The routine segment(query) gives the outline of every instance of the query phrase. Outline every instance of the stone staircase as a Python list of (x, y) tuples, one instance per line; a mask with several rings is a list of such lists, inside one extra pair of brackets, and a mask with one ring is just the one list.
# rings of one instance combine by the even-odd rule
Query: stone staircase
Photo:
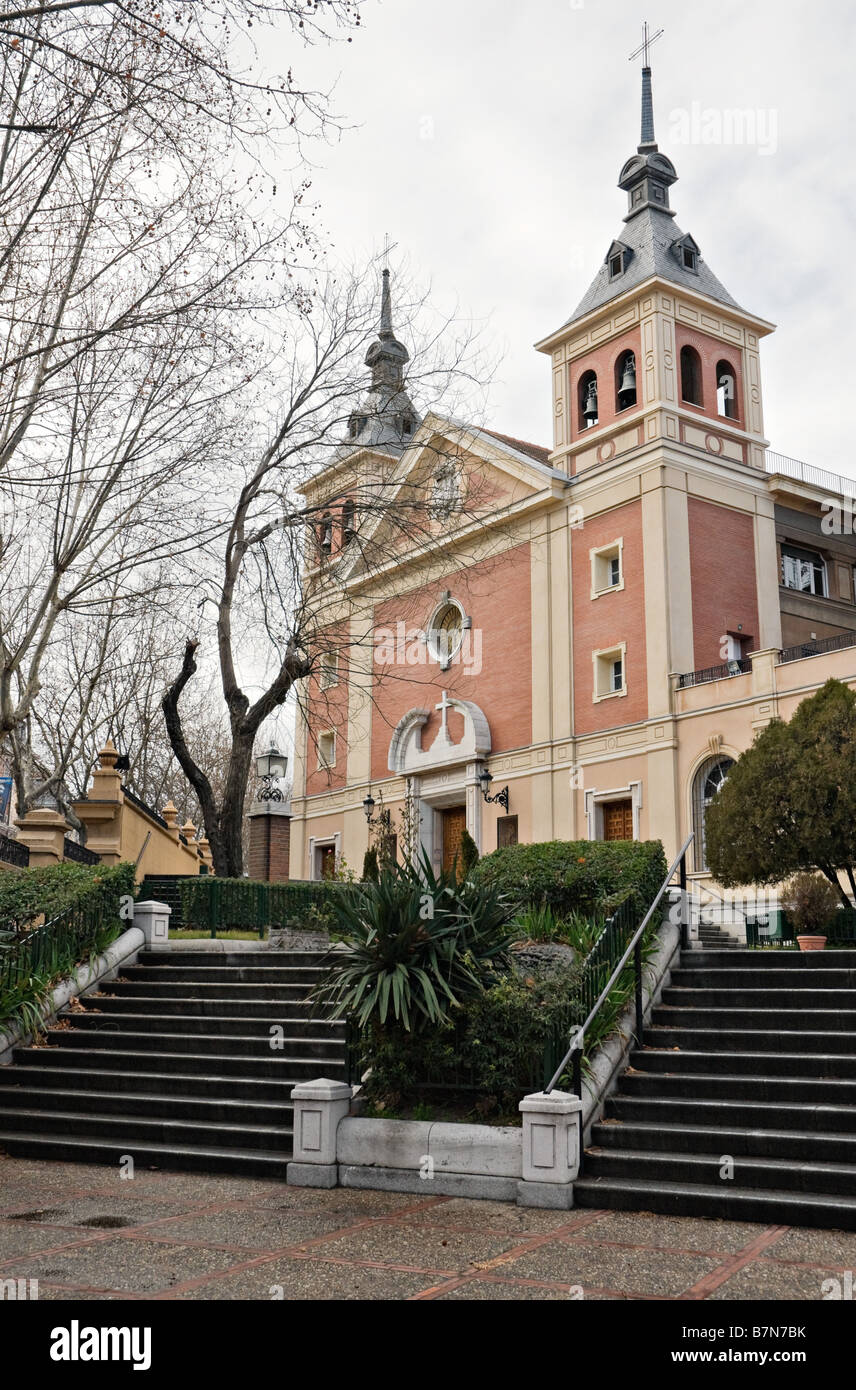
[(582, 1176), (574, 1188), (578, 1205), (856, 1230), (856, 950), (802, 953), (794, 949), (684, 951), (645, 1036), (645, 1046), (631, 1053), (631, 1063), (606, 1105), (603, 1120), (594, 1126)]
[[(65, 1009), (46, 1035), (47, 1045), (17, 1047), (12, 1066), (0, 1068), (0, 1147), (9, 1154), (117, 1165), (124, 1154), (143, 1166), (283, 1177), (292, 1146), (292, 1087), (299, 1081), (323, 1076), (346, 1079), (345, 1024), (312, 1015), (306, 992), (324, 975), (323, 952), (258, 950), (229, 953), (170, 950), (141, 952), (137, 965), (124, 967), (118, 980), (103, 983), (101, 993), (82, 997), (79, 1010)], [(272, 1047), (272, 1036), (281, 1037), (281, 1047)]]

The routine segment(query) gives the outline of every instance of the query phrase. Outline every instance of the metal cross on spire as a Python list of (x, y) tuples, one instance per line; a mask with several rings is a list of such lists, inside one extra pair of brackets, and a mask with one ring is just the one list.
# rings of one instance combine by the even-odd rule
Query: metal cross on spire
[(630, 62), (641, 55), (643, 59), (642, 76), (642, 101), (640, 153), (656, 151), (656, 143), (654, 127), (652, 89), (649, 54), (650, 46), (663, 35), (665, 29), (661, 28), (651, 36), (648, 21), (643, 21), (643, 42), (630, 56)]
[(643, 42), (630, 56), (628, 61), (633, 61), (641, 54), (643, 57), (643, 68), (650, 68), (649, 51), (651, 46), (665, 33), (663, 28), (658, 29), (653, 35), (650, 34), (648, 22), (643, 20)]

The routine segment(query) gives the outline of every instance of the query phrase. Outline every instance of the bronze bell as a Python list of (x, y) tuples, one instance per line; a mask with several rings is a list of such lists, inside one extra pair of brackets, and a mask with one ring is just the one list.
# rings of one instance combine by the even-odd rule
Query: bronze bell
[(623, 397), (628, 394), (636, 395), (636, 379), (635, 358), (631, 353), (625, 361), (621, 383), (619, 387), (619, 395)]
[(598, 418), (597, 389), (596, 380), (592, 379), (589, 383), (587, 389), (583, 414), (585, 419), (591, 423), (596, 423)]

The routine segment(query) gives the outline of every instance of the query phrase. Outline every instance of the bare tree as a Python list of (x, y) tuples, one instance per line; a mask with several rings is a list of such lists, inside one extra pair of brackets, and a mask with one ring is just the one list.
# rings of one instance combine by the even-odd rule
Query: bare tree
[(8, 6), (0, 9), (0, 230), (0, 732), (10, 733), (22, 762), (16, 773), (20, 811), (26, 810), (29, 784), (64, 785), (69, 763), (59, 756), (52, 767), (33, 765), (30, 722), (42, 690), (47, 662), (73, 623), (160, 596), (166, 569), (173, 586), (190, 577), (193, 550), (224, 529), (216, 491), (221, 471), (247, 450), (247, 405), (266, 359), (264, 319), (299, 295), (291, 278), (312, 239), (304, 215), (305, 180), (286, 190), (283, 213), (264, 169), (264, 156), (300, 134), (326, 128), (329, 117), (323, 97), (298, 90), (290, 75), (273, 86), (234, 66), (229, 24), (283, 16), (295, 33), (320, 38), (327, 24), (357, 24), (358, 14), (350, 3), (274, 6), (247, 0), (171, 5), (132, 3)]
[[(380, 333), (365, 358), (373, 376), (366, 394), (363, 353), (377, 326), (377, 276), (330, 277), (291, 315), (290, 350), (279, 375), (279, 414), (264, 444), (246, 466), (242, 484), (229, 501), (230, 518), (216, 578), (203, 589), (211, 601), (212, 623), (188, 639), (180, 669), (162, 704), (173, 749), (198, 798), (217, 873), (232, 876), (242, 872), (241, 829), (253, 748), (260, 727), (307, 677), (319, 671), (326, 657), (348, 645), (342, 629), (342, 597), (356, 566), (363, 574), (380, 570), (393, 552), (417, 548), (450, 531), (449, 518), (454, 511), (456, 531), (479, 518), (483, 501), (478, 478), (470, 478), (443, 516), (436, 509), (437, 475), (455, 467), (459, 452), (456, 426), (442, 448), (426, 443), (434, 455), (414, 477), (402, 471), (402, 456), (420, 424), (411, 396), (452, 406), (459, 397), (468, 398), (473, 419), (473, 388), (483, 395), (490, 373), (472, 330), (447, 320), (426, 334), (406, 374), (407, 353), (392, 331), (388, 275), (385, 271)], [(217, 795), (203, 763), (189, 748), (180, 703), (197, 672), (199, 658), (214, 650), (231, 733), (229, 764), (222, 792)], [(315, 474), (334, 463), (335, 480), (316, 501), (301, 494)], [(426, 296), (399, 307), (414, 334), (427, 310)], [(344, 515), (347, 544), (338, 554), (332, 538)], [(248, 693), (247, 672), (257, 676), (252, 699)]]

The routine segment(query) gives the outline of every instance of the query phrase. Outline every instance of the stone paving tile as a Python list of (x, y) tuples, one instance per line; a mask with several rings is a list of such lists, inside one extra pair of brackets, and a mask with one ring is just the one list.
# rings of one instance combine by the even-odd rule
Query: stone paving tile
[(567, 1287), (561, 1289), (504, 1283), (482, 1280), (468, 1280), (467, 1282), (437, 1297), (436, 1301), (555, 1301), (569, 1302)]
[(401, 1219), (420, 1224), (442, 1226), (459, 1226), (474, 1230), (506, 1232), (522, 1235), (527, 1233), (542, 1234), (566, 1226), (580, 1214), (572, 1211), (545, 1211), (518, 1207), (513, 1204), (487, 1200), (476, 1201), (458, 1198), (449, 1200), (412, 1214), (402, 1213)]
[(509, 1277), (521, 1277), (603, 1288), (652, 1295), (675, 1297), (715, 1268), (721, 1261), (701, 1256), (676, 1255), (655, 1250), (623, 1250), (568, 1241), (560, 1241), (528, 1253), (502, 1267), (502, 1273)]
[(148, 1241), (113, 1238), (48, 1255), (31, 1255), (3, 1267), (3, 1278), (29, 1277), (87, 1288), (115, 1289), (135, 1293), (151, 1293), (208, 1273), (227, 1268), (239, 1262), (240, 1256), (207, 1248), (191, 1248)]
[(272, 1300), (271, 1288), (281, 1288), (283, 1300), (369, 1300), (373, 1301), (406, 1300), (435, 1281), (430, 1275), (335, 1264), (312, 1259), (283, 1259), (269, 1262), (257, 1269), (239, 1272), (175, 1295), (176, 1300)]
[(714, 1252), (728, 1254), (737, 1253), (769, 1227), (762, 1224), (662, 1216), (646, 1213), (616, 1211), (604, 1213), (577, 1238), (589, 1241), (599, 1240), (659, 1247), (684, 1251)]
[(822, 1296), (822, 1282), (831, 1276), (824, 1271), (808, 1270), (758, 1259), (735, 1273), (709, 1297), (710, 1301), (745, 1300), (820, 1300)]
[(318, 1252), (329, 1258), (377, 1261), (386, 1264), (413, 1265), (425, 1270), (466, 1271), (471, 1263), (489, 1260), (513, 1248), (517, 1242), (514, 1237), (504, 1237), (498, 1234), (466, 1234), (418, 1225), (380, 1224), (325, 1242)]
[[(6, 1220), (20, 1225), (55, 1226), (79, 1229), (82, 1236), (111, 1228), (129, 1227), (188, 1212), (187, 1202), (163, 1202), (153, 1199), (149, 1201), (130, 1197), (120, 1203), (112, 1197), (86, 1196), (52, 1204), (46, 1207), (35, 1206), (7, 1215)], [(59, 1243), (58, 1239), (45, 1235), (42, 1241), (43, 1247)]]
[(238, 1200), (247, 1201), (274, 1197), (285, 1189), (285, 1182), (204, 1174), (151, 1170), (137, 1166), (133, 1180), (122, 1179), (109, 1168), (100, 1169), (100, 1181), (90, 1183), (100, 1193), (112, 1193), (119, 1197), (129, 1197), (132, 1189), (135, 1195), (185, 1203), (189, 1206)]
[(272, 1251), (340, 1229), (344, 1225), (341, 1213), (328, 1213), (321, 1210), (280, 1212), (242, 1209), (238, 1210), (196, 1213), (165, 1223), (156, 1230), (158, 1237), (177, 1243), (191, 1241), (209, 1245), (228, 1245), (260, 1251)]
[(290, 1188), (281, 1184), (275, 1192), (266, 1197), (246, 1197), (246, 1202), (255, 1209), (292, 1211), (320, 1209), (338, 1216), (342, 1226), (352, 1225), (358, 1221), (388, 1214), (399, 1215), (411, 1209), (415, 1212), (425, 1206), (425, 1199), (415, 1195), (355, 1189)]
[[(84, 1239), (94, 1233), (59, 1231), (52, 1227), (46, 1228), (40, 1225), (31, 1226), (26, 1223), (14, 1222), (0, 1219), (0, 1263), (35, 1252), (40, 1251), (73, 1241)], [(4, 1269), (0, 1268), (0, 1279), (7, 1277)]]
[(842, 1267), (856, 1271), (856, 1233), (806, 1229), (791, 1229), (778, 1240), (766, 1253), (768, 1258), (775, 1260), (794, 1260), (821, 1264), (831, 1268)]

